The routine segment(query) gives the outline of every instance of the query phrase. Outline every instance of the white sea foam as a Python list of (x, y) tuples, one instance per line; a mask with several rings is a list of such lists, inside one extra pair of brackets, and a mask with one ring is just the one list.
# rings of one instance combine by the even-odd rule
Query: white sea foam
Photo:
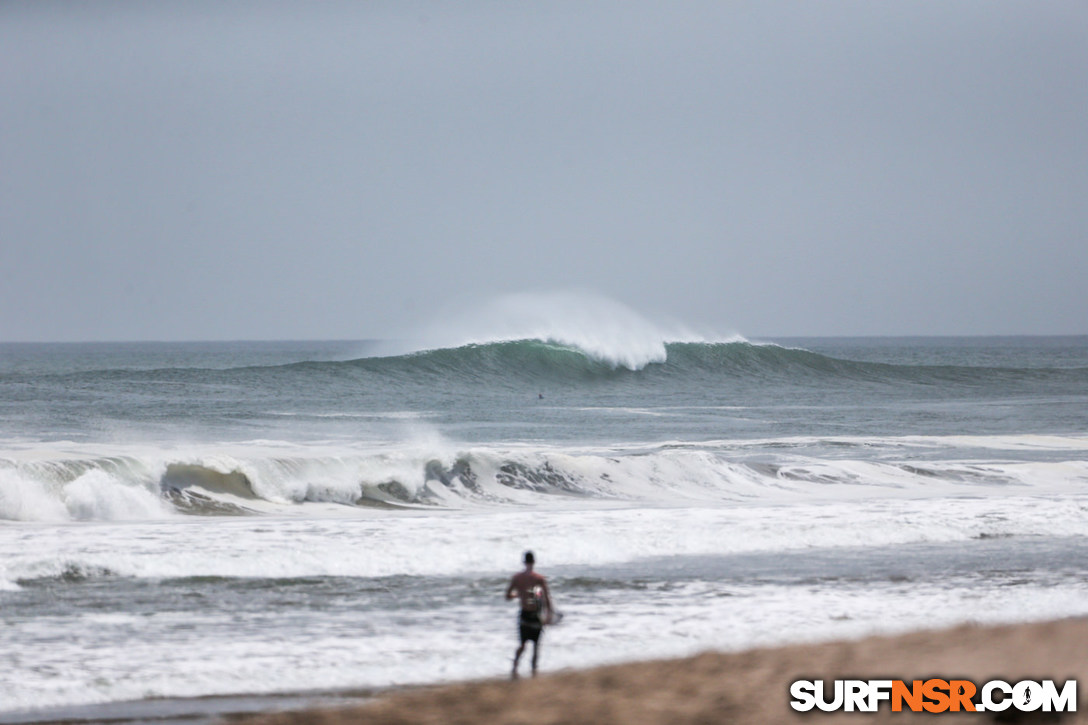
[(785, 505), (767, 504), (734, 507), (616, 508), (580, 510), (489, 510), (430, 512), (418, 510), (365, 518), (300, 518), (172, 519), (152, 524), (85, 524), (60, 537), (51, 529), (0, 529), (0, 555), (7, 564), (2, 576), (9, 581), (109, 572), (119, 576), (145, 578), (220, 576), (224, 577), (393, 576), (457, 576), (490, 572), (505, 567), (501, 557), (511, 548), (535, 548), (552, 560), (580, 566), (615, 564), (651, 557), (734, 554), (861, 546), (873, 547), (928, 542), (966, 541), (983, 537), (1088, 536), (1088, 521), (1083, 514), (1083, 496), (1071, 495), (1024, 495), (976, 498), (895, 499)]
[[(84, 626), (80, 644), (61, 642), (23, 654), (26, 667), (3, 672), (11, 688), (0, 695), (0, 711), (47, 705), (77, 704), (161, 697), (183, 697), (376, 687), (504, 676), (512, 651), (509, 611), (501, 606), (499, 591), (487, 606), (450, 606), (419, 613), (369, 613), (366, 619), (339, 610), (309, 621), (304, 628), (284, 627), (269, 631), (243, 618), (191, 612), (182, 617), (173, 613)], [(1049, 587), (944, 587), (931, 585), (804, 587), (771, 585), (753, 588), (693, 582), (675, 586), (669, 592), (602, 592), (567, 609), (567, 622), (547, 633), (542, 656), (545, 671), (648, 658), (689, 655), (712, 648), (730, 650), (746, 647), (905, 631), (964, 622), (1013, 622), (1086, 613), (1086, 586), (1068, 582)], [(63, 673), (49, 679), (43, 672)]]
[(76, 520), (138, 520), (167, 517), (170, 511), (158, 494), (157, 486), (152, 487), (118, 482), (117, 478), (101, 470), (91, 470), (63, 487), (63, 499), (70, 516)]
[[(713, 506), (774, 502), (791, 503), (971, 495), (1045, 495), (1078, 492), (1088, 481), (1088, 462), (1077, 455), (1087, 439), (1050, 437), (858, 439), (782, 439), (763, 441), (676, 442), (613, 448), (562, 448), (524, 445), (462, 447), (423, 427), (408, 441), (388, 445), (290, 444), (272, 441), (170, 450), (134, 446), (70, 449), (54, 460), (30, 450), (0, 465), (0, 518), (19, 521), (123, 520), (162, 518), (183, 510), (199, 513), (206, 504), (218, 502), (229, 510), (285, 515), (327, 515), (331, 504), (338, 515), (384, 516), (368, 506), (382, 504), (447, 509), (485, 509), (518, 506), (557, 508), (611, 507), (636, 503), (677, 507), (697, 503)], [(976, 460), (949, 456), (960, 446), (968, 450), (1046, 451), (1048, 460)], [(940, 458), (918, 459), (914, 450), (940, 450)], [(811, 455), (833, 443), (839, 456)]]
[[(763, 552), (785, 557), (790, 552), (854, 552), (894, 545), (1088, 535), (1081, 497), (1022, 497), (906, 500), (713, 508), (632, 508), (580, 511), (536, 510), (412, 513), (372, 519), (175, 519), (158, 523), (103, 523), (0, 527), (0, 579), (10, 583), (56, 576), (77, 580), (101, 577), (294, 579), (310, 577), (434, 577), (435, 583), (455, 581), (495, 587), (481, 602), (357, 611), (349, 606), (279, 611), (273, 621), (265, 611), (173, 606), (147, 613), (78, 611), (65, 620), (29, 620), (0, 633), (0, 678), (14, 686), (0, 693), (0, 709), (131, 699), (405, 684), (501, 675), (512, 647), (501, 601), (501, 580), (509, 574), (511, 554), (532, 546), (547, 569), (561, 566), (570, 571), (648, 570), (657, 559), (682, 561)], [(590, 597), (558, 590), (570, 620), (548, 634), (547, 669), (689, 653), (710, 647), (729, 648), (975, 621), (1012, 621), (1087, 613), (1088, 585), (1073, 576), (1011, 587), (1000, 577), (979, 581), (974, 574), (944, 576), (938, 567), (932, 581), (832, 581), (799, 585), (699, 576), (644, 589), (633, 585), (594, 588)], [(276, 588), (276, 599), (290, 598), (293, 588)], [(624, 633), (654, 631), (653, 638), (630, 638)], [(51, 647), (14, 646), (48, 640)], [(58, 626), (73, 639), (57, 638)], [(772, 579), (777, 571), (760, 567)]]
[[(522, 549), (533, 548), (557, 587), (568, 621), (548, 634), (545, 668), (898, 629), (966, 621), (1002, 621), (1087, 614), (1088, 438), (1083, 435), (928, 435), (941, 432), (1064, 431), (1074, 427), (1084, 399), (1080, 372), (947, 369), (943, 361), (882, 367), (740, 345), (678, 350), (672, 367), (642, 375), (604, 374), (592, 363), (586, 384), (545, 389), (550, 400), (525, 406), (524, 378), (510, 396), (501, 375), (459, 387), (494, 348), (401, 361), (223, 370), (222, 375), (176, 370), (176, 353), (151, 355), (146, 374), (91, 373), (60, 381), (52, 372), (40, 378), (43, 399), (26, 411), (27, 437), (0, 441), (0, 604), (8, 616), (0, 644), (0, 709), (146, 698), (388, 685), (502, 675), (510, 665), (512, 615), (501, 593)], [(650, 365), (670, 341), (719, 340), (583, 297), (497, 301), (494, 322), (448, 326), (427, 347), (530, 337), (572, 346), (620, 368)], [(527, 350), (542, 370), (573, 357), (535, 344), (499, 349), (499, 368)], [(68, 392), (77, 385), (97, 400), (77, 425)], [(464, 440), (450, 441), (416, 419), (415, 406)], [(413, 399), (418, 369), (427, 369), (422, 397)], [(871, 429), (910, 435), (864, 436)]]
[[(178, 451), (132, 448), (108, 458), (96, 447), (69, 446), (59, 462), (31, 453), (0, 468), (5, 492), (13, 481), (45, 498), (28, 497), (16, 510), (52, 510), (60, 524), (0, 524), (0, 590), (17, 597), (45, 586), (85, 586), (107, 578), (111, 590), (132, 586), (141, 596), (121, 599), (135, 609), (150, 588), (130, 580), (160, 580), (149, 590), (163, 599), (146, 613), (73, 607), (64, 618), (32, 617), (0, 632), (0, 679), (13, 686), (0, 693), (0, 710), (133, 699), (392, 685), (497, 676), (507, 668), (510, 646), (500, 585), (518, 551), (532, 547), (546, 565), (576, 572), (643, 570), (655, 561), (698, 562), (704, 557), (822, 555), (829, 561), (892, 547), (956, 545), (1088, 536), (1087, 461), (930, 461), (925, 472), (910, 470), (918, 461), (777, 458), (778, 474), (734, 460), (738, 447), (657, 447), (620, 453), (605, 449), (557, 450), (528, 446), (467, 450), (423, 434), (414, 443), (385, 448), (281, 444), (273, 441)], [(975, 621), (1007, 621), (1088, 613), (1088, 584), (1073, 575), (1009, 586), (999, 577), (978, 581), (973, 570), (929, 581), (832, 581), (798, 585), (699, 575), (649, 588), (598, 586), (588, 595), (559, 591), (570, 621), (550, 633), (545, 662), (549, 669), (656, 656), (678, 656), (710, 647), (729, 648)], [(145, 516), (149, 488), (123, 476), (161, 475), (171, 462), (197, 466), (223, 476), (243, 470), (264, 500), (234, 500), (263, 508), (267, 515), (223, 518), (173, 516), (160, 521), (68, 521), (73, 518)], [(361, 478), (375, 482), (397, 477), (433, 492), (445, 509), (428, 506), (388, 511), (344, 506)], [(369, 608), (368, 592), (399, 586), (426, 587), (429, 580), (439, 587), (463, 581), (486, 590), (481, 601), (415, 606), (413, 595)], [(278, 607), (299, 591), (299, 602), (274, 609), (177, 606), (178, 593), (199, 590), (202, 603), (245, 587), (235, 580), (284, 581), (268, 585)], [(597, 498), (547, 494), (498, 484), (501, 467), (512, 463), (597, 488)], [(421, 467), (432, 457), (469, 461), (481, 489), (425, 479)], [(353, 585), (352, 605), (296, 582), (316, 577), (374, 580)], [(624, 636), (631, 631), (656, 633), (648, 640)], [(330, 605), (307, 610), (310, 595)], [(35, 488), (23, 475), (39, 473)]]
[(115, 520), (136, 520), (160, 518), (172, 515), (174, 511), (160, 498), (157, 483), (149, 480), (140, 482), (114, 472), (92, 467), (68, 480), (57, 477), (59, 465), (16, 468), (0, 468), (0, 519), (20, 521)]
[(45, 482), (22, 475), (18, 471), (0, 468), (0, 519), (19, 521), (60, 521), (68, 519), (68, 512), (62, 500), (50, 490)]

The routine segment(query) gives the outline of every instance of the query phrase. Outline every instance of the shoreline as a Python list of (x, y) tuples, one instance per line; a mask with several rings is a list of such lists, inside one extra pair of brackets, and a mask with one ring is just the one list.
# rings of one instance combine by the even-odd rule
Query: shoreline
[[(979, 685), (997, 678), (1012, 683), (1023, 680), (1088, 681), (1088, 616), (1050, 621), (992, 626), (964, 624), (948, 629), (919, 631), (897, 635), (875, 635), (857, 639), (761, 648), (729, 653), (707, 652), (687, 658), (634, 662), (544, 674), (534, 679), (481, 681), (405, 688), (376, 693), (373, 700), (357, 706), (268, 712), (252, 716), (232, 716), (225, 721), (239, 725), (341, 725), (363, 722), (373, 725), (512, 723), (523, 725), (557, 725), (568, 723), (672, 725), (726, 722), (742, 725), (810, 720), (876, 723), (932, 722), (933, 713), (891, 712), (887, 702), (876, 713), (795, 713), (790, 707), (789, 683), (799, 679), (967, 679)], [(1041, 722), (1088, 723), (1088, 703), (1078, 702), (1077, 712), (943, 713), (946, 722)]]
[[(362, 722), (372, 725), (515, 723), (522, 725), (559, 725), (563, 723), (674, 725), (728, 722), (740, 725), (817, 720), (822, 722), (907, 723), (931, 722), (931, 713), (891, 712), (887, 702), (876, 713), (798, 713), (790, 710), (789, 684), (798, 679), (967, 679), (979, 684), (998, 678), (1013, 683), (1025, 679), (1088, 682), (1088, 616), (1048, 621), (990, 626), (963, 624), (952, 628), (815, 643), (765, 647), (733, 652), (707, 652), (684, 658), (627, 662), (578, 670), (561, 670), (515, 681), (504, 679), (372, 689), (160, 699), (2, 713), (0, 723), (136, 724), (151, 723), (258, 725), (345, 725)], [(1088, 700), (1079, 692), (1077, 713), (944, 713), (942, 722), (1088, 723)]]

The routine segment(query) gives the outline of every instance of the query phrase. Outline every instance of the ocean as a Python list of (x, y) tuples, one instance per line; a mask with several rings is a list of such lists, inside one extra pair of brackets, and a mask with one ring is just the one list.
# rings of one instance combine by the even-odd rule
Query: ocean
[(1014, 622), (1088, 614), (1088, 337), (721, 339), (629, 339), (580, 331), (577, 335), (484, 340), (415, 352), (377, 341), (66, 344), (0, 344), (0, 723), (73, 716), (137, 720), (149, 714), (207, 715), (277, 702), (342, 701), (392, 686), (507, 676), (516, 642), (515, 607), (501, 596), (524, 551), (532, 549), (566, 619), (544, 633), (542, 670), (979, 622)]

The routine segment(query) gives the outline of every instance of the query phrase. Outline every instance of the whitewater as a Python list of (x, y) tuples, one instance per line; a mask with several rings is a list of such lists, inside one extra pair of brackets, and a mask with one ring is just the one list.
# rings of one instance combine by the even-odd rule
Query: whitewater
[(528, 321), (516, 327), (494, 320), (452, 324), (420, 344), (409, 341), (59, 344), (0, 344), (0, 722), (27, 722), (166, 701), (211, 703), (273, 693), (338, 699), (397, 685), (504, 675), (515, 645), (514, 613), (501, 595), (524, 550), (533, 549), (567, 618), (545, 635), (541, 661), (546, 670), (718, 649), (898, 631), (961, 622), (1012, 622), (1088, 613), (1088, 337), (749, 340), (700, 334), (601, 304), (599, 329), (556, 300), (540, 307), (514, 298), (503, 306)]

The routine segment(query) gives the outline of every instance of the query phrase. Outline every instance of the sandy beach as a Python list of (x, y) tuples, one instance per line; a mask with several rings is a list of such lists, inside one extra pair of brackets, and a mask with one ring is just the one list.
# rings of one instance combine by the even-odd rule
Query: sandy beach
[[(995, 627), (965, 625), (952, 629), (849, 641), (759, 649), (736, 653), (705, 653), (691, 658), (623, 664), (582, 671), (564, 671), (516, 681), (486, 681), (393, 692), (364, 705), (347, 708), (272, 713), (235, 720), (250, 725), (372, 723), (376, 725), (510, 723), (529, 725), (572, 723), (662, 724), (697, 723), (769, 723), (811, 720), (903, 723), (932, 721), (933, 713), (891, 712), (887, 702), (875, 713), (795, 713), (790, 707), (789, 684), (798, 679), (965, 679), (981, 685), (995, 678), (1013, 683), (1023, 680), (1082, 680), (1088, 673), (1088, 618)], [(1022, 713), (1013, 709), (1000, 713), (943, 713), (942, 722), (1087, 722), (1083, 709), (1076, 713)]]

